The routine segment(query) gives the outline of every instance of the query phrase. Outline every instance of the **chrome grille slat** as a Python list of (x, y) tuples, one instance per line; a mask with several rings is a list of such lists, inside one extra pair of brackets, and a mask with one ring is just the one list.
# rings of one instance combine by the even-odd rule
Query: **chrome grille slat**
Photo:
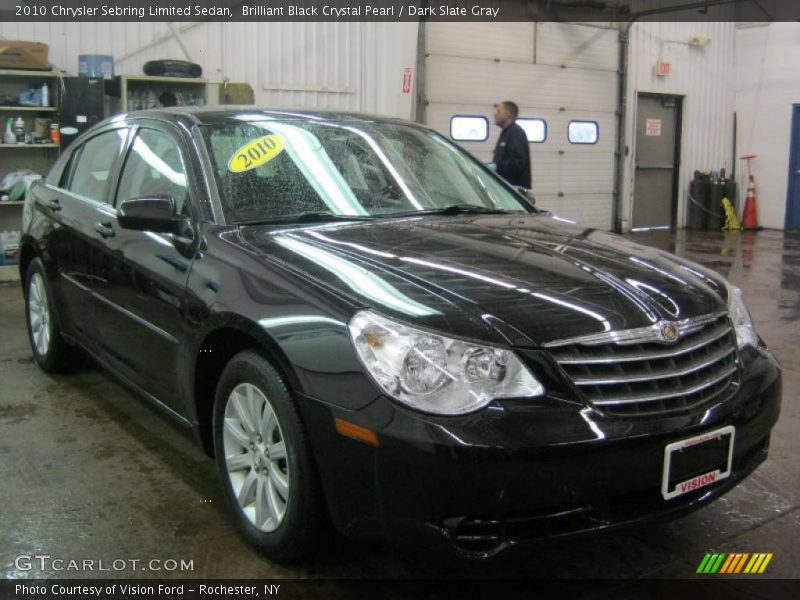
[[(630, 415), (648, 415), (686, 410), (717, 400), (732, 392), (738, 383), (738, 358), (734, 333), (727, 316), (717, 314), (679, 321), (681, 336), (677, 342), (668, 344), (658, 337), (659, 325), (635, 330), (607, 333), (605, 343), (598, 343), (598, 334), (550, 344), (548, 348), (552, 356), (588, 402), (607, 414)], [(652, 332), (650, 339), (645, 335), (648, 330)]]
[(617, 356), (611, 355), (583, 359), (557, 358), (558, 362), (563, 365), (578, 364), (601, 364), (623, 362), (631, 362), (643, 360), (651, 360), (655, 358), (669, 358), (682, 355), (696, 350), (727, 335), (732, 331), (729, 325), (714, 331), (706, 336), (707, 339), (701, 339), (689, 347), (676, 349), (671, 347), (665, 347), (664, 352), (658, 352), (618, 355)]
[(724, 348), (703, 362), (682, 369), (671, 371), (666, 371), (648, 374), (629, 376), (624, 376), (614, 379), (575, 379), (574, 383), (579, 386), (584, 385), (607, 385), (625, 383), (633, 383), (658, 379), (664, 379), (672, 377), (680, 377), (703, 369), (713, 365), (721, 359), (733, 353), (734, 349), (732, 348)]
[(718, 383), (731, 375), (736, 371), (736, 367), (732, 367), (713, 379), (707, 382), (690, 389), (680, 391), (672, 393), (632, 399), (593, 401), (593, 404), (603, 406), (628, 404), (633, 403), (650, 402), (677, 397), (678, 396), (692, 394), (701, 391)]
[[(639, 328), (619, 331), (608, 331), (600, 333), (560, 340), (556, 340), (546, 343), (545, 347), (551, 348), (578, 344), (586, 346), (588, 345), (597, 346), (610, 344), (623, 345), (632, 345), (652, 341), (659, 328), (659, 322), (651, 325)], [(721, 318), (726, 316), (725, 312), (692, 318), (684, 319), (673, 323), (684, 337), (703, 329), (709, 324), (717, 321)]]

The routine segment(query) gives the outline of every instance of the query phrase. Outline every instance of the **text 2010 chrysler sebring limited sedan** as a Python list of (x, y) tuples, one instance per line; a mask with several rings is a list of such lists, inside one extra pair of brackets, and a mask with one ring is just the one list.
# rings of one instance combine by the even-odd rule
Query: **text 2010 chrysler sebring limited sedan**
[(45, 180), (34, 186), (25, 207), (20, 265), (34, 358), (46, 372), (69, 367), (78, 345), (136, 391), (187, 427), (216, 462), (231, 515), (247, 540), (275, 559), (294, 559), (310, 551), (327, 518), (346, 535), (390, 539), (428, 550), (440, 546), (470, 557), (487, 557), (536, 538), (602, 529), (680, 514), (716, 499), (752, 472), (767, 456), (771, 429), (779, 416), (781, 369), (755, 332), (739, 290), (700, 266), (603, 232), (570, 225), (531, 206), (528, 199), (443, 136), (416, 124), (357, 115), (209, 109), (140, 112), (107, 120), (85, 133), (65, 152)]

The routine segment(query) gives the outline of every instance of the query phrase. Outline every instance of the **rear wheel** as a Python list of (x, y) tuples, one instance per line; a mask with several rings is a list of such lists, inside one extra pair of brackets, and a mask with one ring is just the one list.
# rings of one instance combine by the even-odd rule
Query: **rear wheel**
[(292, 560), (308, 555), (321, 531), (323, 502), (307, 436), (295, 404), (280, 375), (266, 359), (254, 351), (245, 351), (235, 356), (225, 368), (219, 382), (215, 399), (214, 418), (215, 457), (226, 500), (239, 529), (247, 540), (266, 555), (277, 560)]
[(26, 313), (29, 338), (34, 357), (38, 365), (46, 372), (56, 372), (68, 370), (74, 367), (77, 362), (76, 358), (80, 353), (78, 349), (70, 346), (63, 340), (53, 304), (53, 296), (46, 278), (44, 267), (40, 259), (35, 257), (28, 267), (26, 278)]

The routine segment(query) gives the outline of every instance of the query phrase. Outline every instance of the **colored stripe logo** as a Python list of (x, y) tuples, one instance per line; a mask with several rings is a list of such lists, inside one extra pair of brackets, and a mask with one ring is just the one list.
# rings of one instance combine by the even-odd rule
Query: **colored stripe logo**
[(764, 573), (767, 566), (773, 557), (773, 553), (706, 553), (705, 556), (698, 567), (696, 573), (701, 574), (759, 574)]

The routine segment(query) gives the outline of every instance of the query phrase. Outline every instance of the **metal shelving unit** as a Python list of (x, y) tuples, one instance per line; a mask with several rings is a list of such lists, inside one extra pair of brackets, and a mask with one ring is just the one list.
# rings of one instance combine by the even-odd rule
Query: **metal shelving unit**
[(136, 75), (121, 75), (106, 83), (107, 102), (107, 115), (123, 113), (149, 108), (148, 103), (154, 103), (159, 94), (164, 91), (171, 91), (183, 98), (185, 104), (219, 104), (220, 84), (209, 83), (205, 78), (193, 78), (171, 77)]
[[(58, 122), (60, 97), (59, 72), (55, 71), (0, 69), (0, 95), (14, 97), (33, 83), (48, 82), (50, 106), (26, 106), (0, 105), (0, 141), (6, 128), (7, 119), (19, 116), (24, 119), (26, 133), (33, 129), (34, 118), (43, 117)], [(0, 144), (0, 179), (8, 173), (20, 169), (29, 169), (45, 175), (57, 158), (59, 145), (51, 143), (33, 144)], [(0, 201), (0, 231), (20, 230), (24, 202)], [(0, 265), (0, 281), (18, 280), (18, 270), (16, 265)]]

